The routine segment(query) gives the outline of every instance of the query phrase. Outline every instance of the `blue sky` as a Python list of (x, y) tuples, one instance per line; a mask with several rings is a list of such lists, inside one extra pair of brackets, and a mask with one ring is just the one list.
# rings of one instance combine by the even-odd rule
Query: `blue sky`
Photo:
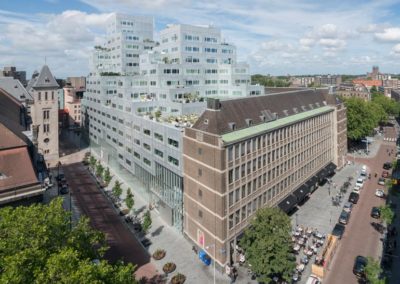
[(223, 37), (237, 46), (238, 59), (249, 62), (253, 73), (280, 75), (291, 74), (326, 74), (330, 73), (363, 74), (371, 69), (372, 65), (379, 65), (382, 72), (400, 73), (400, 1), (386, 0), (350, 0), (344, 1), (334, 0), (326, 1), (296, 0), (205, 0), (201, 1), (183, 0), (22, 0), (8, 1), (2, 0), (0, 4), (0, 65), (14, 65), (30, 73), (44, 64), (44, 58), (57, 77), (85, 75), (89, 72), (88, 64), (91, 48), (96, 44), (102, 44), (105, 22), (110, 13), (119, 12), (154, 16), (156, 25), (155, 38), (160, 30), (170, 23), (211, 24), (221, 28)]

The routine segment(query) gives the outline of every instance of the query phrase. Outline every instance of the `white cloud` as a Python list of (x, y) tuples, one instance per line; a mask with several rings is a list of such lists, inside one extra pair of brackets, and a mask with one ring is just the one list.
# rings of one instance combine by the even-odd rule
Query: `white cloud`
[(386, 28), (382, 31), (384, 32), (379, 32), (375, 33), (375, 38), (379, 41), (389, 42), (393, 42), (400, 41), (400, 28), (396, 27), (391, 27), (393, 28)]
[(326, 50), (330, 50), (332, 52), (336, 51), (341, 50), (346, 46), (346, 42), (344, 40), (340, 39), (327, 38), (323, 38), (319, 40), (319, 44)]

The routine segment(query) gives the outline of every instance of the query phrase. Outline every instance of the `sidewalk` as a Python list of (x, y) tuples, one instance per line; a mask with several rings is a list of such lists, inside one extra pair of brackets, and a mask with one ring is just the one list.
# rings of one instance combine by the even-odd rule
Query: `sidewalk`
[[(152, 225), (146, 237), (151, 240), (152, 244), (148, 249), (151, 255), (158, 249), (165, 249), (166, 255), (162, 260), (156, 261), (152, 258), (150, 262), (155, 265), (159, 273), (163, 273), (162, 268), (165, 263), (170, 262), (174, 262), (177, 267), (175, 271), (168, 276), (168, 284), (172, 277), (178, 273), (183, 273), (186, 277), (186, 283), (213, 283), (213, 266), (206, 267), (192, 250), (192, 245), (184, 238), (183, 234), (179, 233), (176, 229), (166, 224), (161, 218), (156, 210), (151, 210)], [(121, 200), (125, 199), (127, 192), (127, 187), (131, 188), (134, 198), (135, 203), (134, 208), (141, 218), (148, 208), (148, 203), (142, 196), (146, 191), (144, 185), (135, 177), (126, 170), (122, 168), (117, 170), (109, 165), (105, 165), (110, 168), (112, 179), (109, 185), (105, 190), (110, 192), (116, 180), (121, 181), (123, 192), (121, 196)], [(216, 270), (216, 283), (230, 283), (229, 278)], [(91, 152), (98, 158), (97, 153), (93, 151)]]

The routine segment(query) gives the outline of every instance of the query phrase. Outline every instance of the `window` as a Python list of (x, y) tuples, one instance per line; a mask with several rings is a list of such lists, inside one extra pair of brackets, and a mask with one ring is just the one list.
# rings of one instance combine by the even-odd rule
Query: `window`
[(139, 153), (135, 152), (134, 153), (134, 157), (138, 159), (140, 159), (140, 157), (141, 157)]
[(45, 100), (48, 100), (48, 92), (45, 92)]
[(154, 150), (154, 151), (156, 155), (162, 158), (163, 158), (163, 152), (157, 149)]
[(199, 177), (202, 176), (202, 169), (198, 169), (198, 175)]
[(143, 143), (143, 147), (147, 150), (150, 151), (151, 149), (150, 145), (146, 144), (147, 143)]
[(203, 217), (203, 213), (200, 209), (198, 212), (198, 217), (201, 218)]
[(202, 155), (202, 148), (198, 148), (198, 154), (201, 155)]
[(49, 119), (50, 111), (48, 110), (44, 110), (43, 113), (43, 119)]
[(151, 166), (151, 161), (146, 158), (143, 158), (143, 162), (148, 166)]
[(160, 141), (163, 141), (163, 136), (160, 134), (155, 132), (154, 135), (155, 138)]
[(45, 133), (49, 133), (50, 131), (50, 125), (48, 124), (43, 124), (43, 132)]
[(41, 100), (41, 92), (38, 92), (38, 100)]
[(179, 166), (179, 160), (173, 157), (169, 156), (168, 157), (168, 162), (176, 166)]
[(146, 129), (143, 129), (144, 134), (149, 135), (151, 134), (150, 130)]
[(198, 195), (201, 199), (202, 195), (202, 191), (200, 188), (198, 191)]
[(179, 147), (179, 142), (173, 139), (169, 138), (168, 139), (168, 144), (173, 146), (177, 148)]

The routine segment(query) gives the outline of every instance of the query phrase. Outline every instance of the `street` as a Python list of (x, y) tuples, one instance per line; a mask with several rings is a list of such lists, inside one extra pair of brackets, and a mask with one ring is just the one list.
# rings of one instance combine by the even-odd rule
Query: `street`
[(137, 279), (144, 277), (148, 279), (155, 279), (157, 273), (154, 265), (150, 263), (150, 255), (142, 246), (139, 242), (127, 228), (110, 203), (99, 189), (94, 179), (89, 173), (84, 165), (80, 162), (70, 163), (64, 160), (64, 164), (63, 169), (69, 185), (74, 201), (82, 214), (89, 217), (91, 225), (96, 229), (105, 233), (107, 242), (109, 249), (104, 256), (112, 263), (120, 259), (137, 265), (137, 269), (135, 273)]
[[(368, 172), (371, 173), (371, 180), (367, 179), (361, 192), (359, 201), (355, 206), (352, 212), (350, 221), (346, 228), (344, 236), (341, 240), (335, 255), (328, 270), (327, 276), (323, 282), (329, 284), (349, 283), (347, 284), (358, 283), (358, 280), (352, 271), (356, 256), (361, 255), (366, 257), (370, 256), (380, 261), (382, 250), (382, 243), (380, 239), (382, 236), (370, 223), (378, 221), (370, 216), (372, 206), (380, 206), (384, 204), (385, 200), (375, 196), (375, 189), (384, 187), (377, 184), (378, 179), (383, 171), (382, 164), (393, 160), (395, 154), (388, 155), (388, 151), (394, 150), (396, 154), (395, 142), (383, 142), (376, 156), (371, 158), (355, 158), (356, 163), (363, 164), (368, 167)], [(397, 137), (393, 128), (386, 128), (386, 137)], [(378, 177), (374, 177), (375, 173), (377, 173)]]

